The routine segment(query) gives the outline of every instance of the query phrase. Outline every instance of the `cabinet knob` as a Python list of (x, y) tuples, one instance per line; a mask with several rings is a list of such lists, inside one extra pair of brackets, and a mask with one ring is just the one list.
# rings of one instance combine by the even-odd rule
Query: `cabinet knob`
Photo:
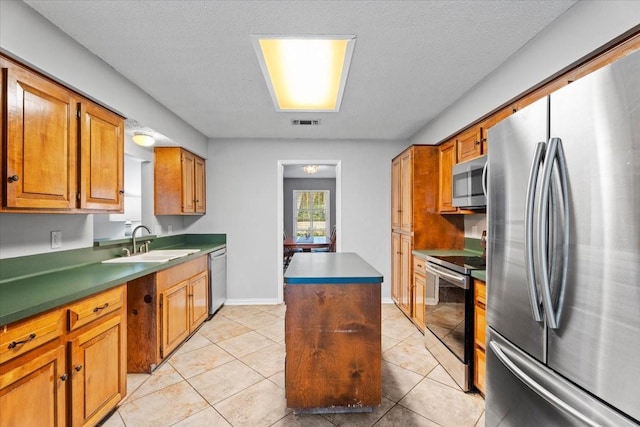
[(69, 374), (65, 373), (64, 374), (60, 376), (60, 380), (62, 381), (66, 381), (68, 379), (68, 375)]
[(126, 192), (123, 190), (119, 190), (119, 194), (123, 194)]
[(83, 367), (81, 364), (78, 364), (74, 366), (74, 370), (77, 372), (81, 371)]
[(10, 182), (10, 183), (19, 181), (19, 176), (15, 175), (11, 175), (13, 176), (8, 177), (8, 182)]

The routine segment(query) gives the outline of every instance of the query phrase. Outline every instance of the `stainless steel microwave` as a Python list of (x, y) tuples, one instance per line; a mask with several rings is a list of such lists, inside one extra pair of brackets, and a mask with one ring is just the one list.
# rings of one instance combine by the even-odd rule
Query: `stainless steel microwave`
[(486, 194), (486, 174), (487, 156), (485, 155), (465, 162), (459, 163), (453, 166), (452, 187), (452, 206), (469, 209), (482, 209), (486, 208), (487, 199)]

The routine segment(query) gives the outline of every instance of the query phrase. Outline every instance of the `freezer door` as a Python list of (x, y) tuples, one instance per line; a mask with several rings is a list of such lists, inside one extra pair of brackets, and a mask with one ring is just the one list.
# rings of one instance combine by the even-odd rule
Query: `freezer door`
[(487, 357), (486, 396), (492, 398), (487, 401), (485, 419), (486, 427), (500, 426), (638, 426), (633, 421), (603, 403), (558, 375), (511, 344), (489, 327), (487, 338)]
[(548, 99), (545, 98), (527, 107), (488, 130), (489, 153), (488, 158), (488, 250), (487, 320), (490, 325), (518, 346), (540, 360), (544, 359), (544, 329), (543, 322), (534, 320), (525, 261), (525, 209), (527, 197), (529, 175), (538, 143), (546, 141), (548, 136)]
[(569, 255), (566, 286), (563, 297), (556, 307), (560, 324), (557, 330), (550, 329), (548, 340), (548, 363), (550, 368), (640, 421), (640, 166), (640, 52), (636, 52), (579, 80), (551, 95), (551, 137), (560, 137), (566, 155), (570, 206)]

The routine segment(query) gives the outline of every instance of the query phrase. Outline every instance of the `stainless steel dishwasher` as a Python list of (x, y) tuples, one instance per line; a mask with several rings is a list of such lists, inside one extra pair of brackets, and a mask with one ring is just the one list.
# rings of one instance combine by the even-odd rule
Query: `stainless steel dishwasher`
[(210, 253), (210, 278), (209, 301), (209, 320), (225, 302), (227, 293), (226, 275), (226, 247), (217, 250)]

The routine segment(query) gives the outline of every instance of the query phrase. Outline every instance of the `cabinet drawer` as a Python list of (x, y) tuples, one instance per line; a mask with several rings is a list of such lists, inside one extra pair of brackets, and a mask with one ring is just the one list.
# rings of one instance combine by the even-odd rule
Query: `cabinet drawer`
[(476, 279), (474, 282), (475, 286), (473, 287), (475, 288), (474, 293), (476, 303), (480, 303), (485, 306), (486, 306), (486, 286), (485, 282)]
[(6, 327), (0, 330), (0, 364), (8, 361), (37, 347), (61, 336), (64, 331), (64, 310), (57, 310), (23, 321), (17, 322)]
[(475, 305), (474, 310), (474, 325), (475, 331), (474, 336), (474, 340), (476, 344), (484, 349), (485, 347), (486, 335), (485, 337), (486, 329), (486, 314), (485, 309), (479, 306), (480, 305)]
[(420, 257), (414, 256), (413, 259), (413, 270), (414, 274), (419, 274), (423, 276), (425, 276), (425, 261), (424, 259)]
[(69, 306), (68, 311), (69, 324), (68, 325), (70, 332), (87, 324), (108, 314), (118, 310), (123, 306), (125, 286), (120, 286), (85, 299)]
[(485, 352), (480, 348), (477, 345), (474, 349), (474, 384), (478, 390), (484, 394), (485, 392), (485, 379), (486, 363)]

